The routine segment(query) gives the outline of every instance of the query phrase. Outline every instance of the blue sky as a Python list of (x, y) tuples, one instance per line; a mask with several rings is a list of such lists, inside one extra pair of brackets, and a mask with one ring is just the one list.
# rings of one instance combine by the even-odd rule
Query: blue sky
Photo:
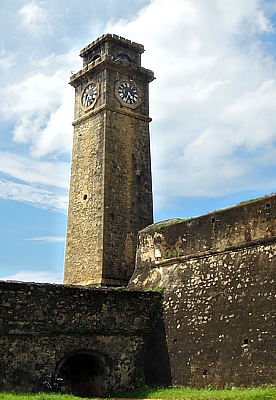
[(48, 282), (62, 282), (71, 152), (74, 91), (68, 84), (71, 73), (81, 69), (80, 50), (103, 33), (115, 33), (144, 45), (146, 50), (142, 58), (142, 66), (154, 70), (156, 79), (150, 86), (150, 98), (151, 134), (155, 221), (176, 217), (191, 217), (234, 205), (242, 201), (275, 193), (276, 180), (276, 1), (244, 0), (110, 0), (68, 0), (64, 2), (53, 0), (2, 0), (0, 16), (0, 200), (0, 279), (9, 279)]

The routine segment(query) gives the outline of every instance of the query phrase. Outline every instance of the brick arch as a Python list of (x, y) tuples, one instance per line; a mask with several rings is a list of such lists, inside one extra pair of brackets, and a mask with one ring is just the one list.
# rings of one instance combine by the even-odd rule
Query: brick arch
[(109, 386), (108, 378), (110, 369), (108, 359), (103, 353), (93, 352), (82, 350), (80, 351), (69, 354), (58, 363), (56, 370), (58, 376), (63, 378), (67, 384), (71, 387), (74, 395), (84, 397), (94, 397), (101, 396), (108, 392)]

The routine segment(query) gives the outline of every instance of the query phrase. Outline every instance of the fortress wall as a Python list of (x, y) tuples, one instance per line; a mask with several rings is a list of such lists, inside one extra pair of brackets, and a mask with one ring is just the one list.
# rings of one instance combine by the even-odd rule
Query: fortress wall
[(163, 318), (158, 323), (151, 337), (146, 355), (147, 365), (146, 374), (148, 384), (161, 384), (160, 380), (178, 385), (201, 387), (208, 385), (220, 387), (235, 386), (249, 386), (275, 382), (275, 288), (276, 196), (272, 195), (259, 200), (185, 221), (173, 220), (153, 225), (140, 232), (136, 268), (129, 287), (148, 288), (160, 287), (164, 289), (163, 308)]
[[(65, 361), (76, 355), (90, 356), (95, 365), (101, 371), (92, 371), (95, 376), (100, 379), (104, 392), (121, 389), (138, 383), (141, 379), (142, 358), (145, 342), (160, 307), (160, 294), (147, 292), (132, 292), (127, 290), (97, 289), (82, 288), (59, 285), (6, 282), (0, 282), (0, 295), (1, 299), (0, 312), (0, 390), (30, 391), (42, 373), (58, 373), (62, 371), (62, 366)], [(89, 371), (83, 371), (82, 377), (89, 378)], [(67, 382), (71, 376), (66, 376)]]

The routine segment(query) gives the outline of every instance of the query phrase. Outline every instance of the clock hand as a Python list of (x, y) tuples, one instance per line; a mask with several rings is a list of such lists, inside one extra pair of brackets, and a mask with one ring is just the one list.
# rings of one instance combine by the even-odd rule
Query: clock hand
[(127, 99), (132, 100), (133, 98), (133, 97), (130, 91), (128, 91), (127, 95)]

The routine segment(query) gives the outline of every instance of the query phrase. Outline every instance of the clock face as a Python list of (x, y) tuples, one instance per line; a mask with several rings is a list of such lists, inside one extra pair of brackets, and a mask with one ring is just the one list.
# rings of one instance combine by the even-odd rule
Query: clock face
[(131, 105), (136, 103), (138, 99), (138, 92), (134, 85), (128, 82), (123, 82), (119, 85), (118, 89), (118, 93), (122, 101), (126, 103)]
[(85, 88), (83, 92), (81, 101), (83, 106), (85, 107), (89, 107), (94, 101), (96, 99), (97, 93), (97, 87), (95, 83), (91, 83)]

